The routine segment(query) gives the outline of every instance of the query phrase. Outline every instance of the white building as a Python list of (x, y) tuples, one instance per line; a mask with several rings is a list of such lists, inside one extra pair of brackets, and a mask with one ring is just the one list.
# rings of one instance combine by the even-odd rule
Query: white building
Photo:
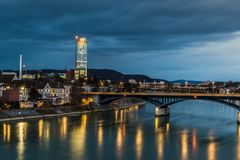
[(48, 99), (52, 101), (53, 103), (54, 104), (59, 105), (67, 103), (69, 103), (71, 99), (70, 93), (71, 95), (71, 87), (70, 85), (66, 85), (52, 84), (47, 83), (44, 88), (38, 89), (39, 93), (41, 94), (43, 99)]

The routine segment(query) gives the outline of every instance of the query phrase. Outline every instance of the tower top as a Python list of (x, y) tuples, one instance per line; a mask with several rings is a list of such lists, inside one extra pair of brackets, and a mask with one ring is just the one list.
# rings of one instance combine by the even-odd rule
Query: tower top
[(85, 37), (81, 37), (77, 35), (76, 34), (75, 39), (77, 44), (80, 45), (86, 45), (87, 43), (87, 39)]

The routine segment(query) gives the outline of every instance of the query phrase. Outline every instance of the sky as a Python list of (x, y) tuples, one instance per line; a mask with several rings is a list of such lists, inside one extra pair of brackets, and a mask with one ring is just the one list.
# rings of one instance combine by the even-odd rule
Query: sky
[(170, 80), (182, 79), (195, 80), (229, 80), (240, 81), (240, 15), (240, 0), (143, 0), (55, 0), (0, 0), (0, 69), (18, 69), (19, 53), (23, 54), (24, 58), (24, 63), (28, 69), (39, 69), (50, 68), (55, 69), (74, 68), (74, 57), (75, 45), (74, 36), (76, 33), (87, 38), (88, 42), (88, 67), (99, 69), (113, 69), (128, 74), (144, 74), (154, 78), (160, 78)]

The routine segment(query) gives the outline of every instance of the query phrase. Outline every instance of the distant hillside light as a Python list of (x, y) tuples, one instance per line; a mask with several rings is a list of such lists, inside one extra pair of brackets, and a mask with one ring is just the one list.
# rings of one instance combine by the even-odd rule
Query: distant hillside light
[(74, 76), (76, 81), (77, 80), (81, 78), (86, 79), (87, 77), (87, 41), (85, 37), (81, 37), (77, 35), (75, 37), (76, 44), (75, 57), (75, 71)]

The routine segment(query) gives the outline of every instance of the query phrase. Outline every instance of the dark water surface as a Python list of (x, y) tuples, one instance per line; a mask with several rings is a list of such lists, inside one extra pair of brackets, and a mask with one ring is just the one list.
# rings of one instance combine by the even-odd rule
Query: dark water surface
[(188, 160), (197, 159), (202, 160), (206, 159), (211, 160), (229, 160), (240, 159), (240, 126), (236, 124), (237, 115), (237, 111), (223, 104), (210, 101), (194, 100), (187, 101), (172, 105), (170, 118), (154, 118), (154, 105), (148, 104), (142, 107), (135, 107), (128, 110), (124, 110), (112, 112), (89, 114), (71, 117), (65, 117), (9, 123), (4, 123), (0, 124), (0, 159), (13, 159), (22, 160), (27, 159), (31, 160), (66, 159), (72, 160), (87, 159), (122, 159), (126, 160), (141, 159)]

